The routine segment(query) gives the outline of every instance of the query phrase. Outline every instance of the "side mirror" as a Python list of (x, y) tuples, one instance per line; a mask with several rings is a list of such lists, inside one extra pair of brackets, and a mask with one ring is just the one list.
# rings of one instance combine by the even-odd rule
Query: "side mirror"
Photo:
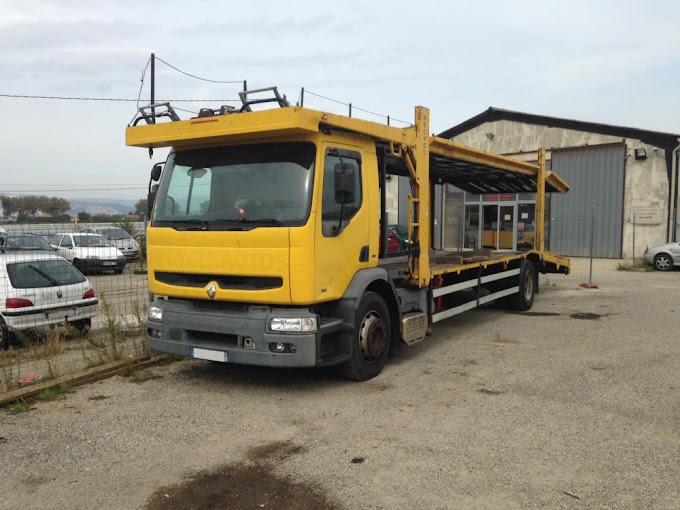
[(160, 179), (161, 174), (164, 164), (165, 163), (156, 163), (153, 167), (151, 171), (151, 181), (156, 182)]
[(335, 202), (339, 204), (346, 204), (353, 203), (355, 198), (355, 166), (350, 163), (337, 163), (334, 168)]

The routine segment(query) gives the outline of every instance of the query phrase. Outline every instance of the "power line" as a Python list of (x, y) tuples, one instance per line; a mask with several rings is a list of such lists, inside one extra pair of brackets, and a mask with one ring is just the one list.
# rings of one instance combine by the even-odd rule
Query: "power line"
[[(391, 117), (368, 110), (364, 109), (352, 104), (351, 106), (353, 110), (354, 109), (373, 115), (386, 119), (392, 120), (408, 125), (412, 124), (412, 123)], [(329, 101), (349, 107), (351, 103), (347, 103), (325, 96), (321, 95), (305, 89), (305, 93), (308, 93), (312, 95)]]
[(208, 82), (212, 83), (229, 84), (238, 84), (243, 83), (243, 80), (231, 81), (225, 81), (213, 80), (204, 78), (191, 74), (180, 69), (172, 65), (160, 58), (156, 56), (155, 59), (159, 61), (178, 72), (185, 75), (199, 80)]
[(74, 189), (51, 189), (29, 190), (13, 190), (4, 192), (0, 190), (0, 195), (4, 194), (34, 193), (39, 192), (80, 192), (109, 191), (129, 190), (136, 189), (147, 189), (147, 186), (135, 186), (133, 187), (118, 187), (106, 188)]
[[(33, 95), (6, 94), (0, 93), (0, 97), (26, 99), (38, 99), (61, 100), (81, 101), (126, 102), (136, 102), (138, 99), (130, 98), (108, 98), (86, 97), (55, 96)], [(159, 99), (158, 102), (233, 102), (240, 103), (241, 101), (237, 99)]]

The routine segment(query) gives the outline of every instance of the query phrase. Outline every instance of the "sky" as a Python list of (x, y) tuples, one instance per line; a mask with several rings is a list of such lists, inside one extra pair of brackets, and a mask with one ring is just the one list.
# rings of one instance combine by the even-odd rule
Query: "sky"
[[(4, 124), (0, 138), (0, 194), (44, 194), (69, 198), (103, 198), (136, 199), (145, 197), (152, 162), (164, 160), (167, 152), (158, 150), (151, 161), (146, 150), (124, 146), (124, 130), (135, 114), (142, 74), (151, 53), (185, 72), (215, 81), (247, 81), (249, 89), (275, 85), (294, 103), (305, 86), (305, 107), (345, 114), (347, 107), (310, 94), (316, 94), (410, 123), (416, 104), (431, 109), (431, 131), (440, 132), (492, 107), (680, 134), (680, 27), (680, 4), (676, 1), (488, 1), (391, 2), (373, 1), (316, 2), (259, 0), (246, 5), (241, 2), (110, 0), (102, 3), (89, 0), (0, 0), (0, 94), (135, 99), (130, 102), (76, 101), (0, 97), (0, 118)], [(190, 78), (156, 61), (156, 99), (237, 99), (241, 84), (214, 83)], [(192, 112), (204, 106), (218, 108), (223, 101), (172, 103)], [(141, 90), (141, 105), (149, 102), (149, 71)], [(355, 110), (353, 115), (382, 122), (382, 118)], [(184, 119), (193, 113), (179, 112)]]

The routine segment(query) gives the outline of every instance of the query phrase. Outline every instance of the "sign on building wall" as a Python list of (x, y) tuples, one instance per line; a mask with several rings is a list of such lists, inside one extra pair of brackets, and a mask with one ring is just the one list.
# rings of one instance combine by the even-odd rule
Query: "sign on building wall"
[(663, 223), (663, 212), (664, 204), (660, 201), (635, 201), (633, 203), (630, 221), (635, 223), (637, 225), (657, 225)]

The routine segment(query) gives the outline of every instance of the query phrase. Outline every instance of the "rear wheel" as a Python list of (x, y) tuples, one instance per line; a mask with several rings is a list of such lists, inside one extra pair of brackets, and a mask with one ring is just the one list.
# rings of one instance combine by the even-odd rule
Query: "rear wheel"
[(522, 264), (520, 273), (519, 284), (519, 292), (504, 299), (501, 304), (505, 307), (513, 310), (524, 311), (528, 310), (532, 307), (536, 290), (536, 273), (533, 265), (530, 261), (526, 260)]
[(391, 338), (391, 324), (388, 307), (380, 295), (374, 292), (366, 292), (362, 298), (356, 314), (355, 327), (352, 350), (352, 358), (341, 367), (342, 376), (357, 381), (366, 381), (378, 375), (383, 369), (390, 350)]
[(660, 253), (654, 257), (654, 266), (656, 270), (663, 271), (670, 271), (673, 267), (673, 262), (670, 256), (664, 253)]
[(91, 319), (87, 318), (89, 319), (84, 319), (72, 322), (71, 325), (79, 332), (84, 335), (88, 333), (90, 331), (91, 327)]
[(12, 342), (12, 335), (3, 319), (0, 316), (0, 350), (7, 350), (10, 346)]

